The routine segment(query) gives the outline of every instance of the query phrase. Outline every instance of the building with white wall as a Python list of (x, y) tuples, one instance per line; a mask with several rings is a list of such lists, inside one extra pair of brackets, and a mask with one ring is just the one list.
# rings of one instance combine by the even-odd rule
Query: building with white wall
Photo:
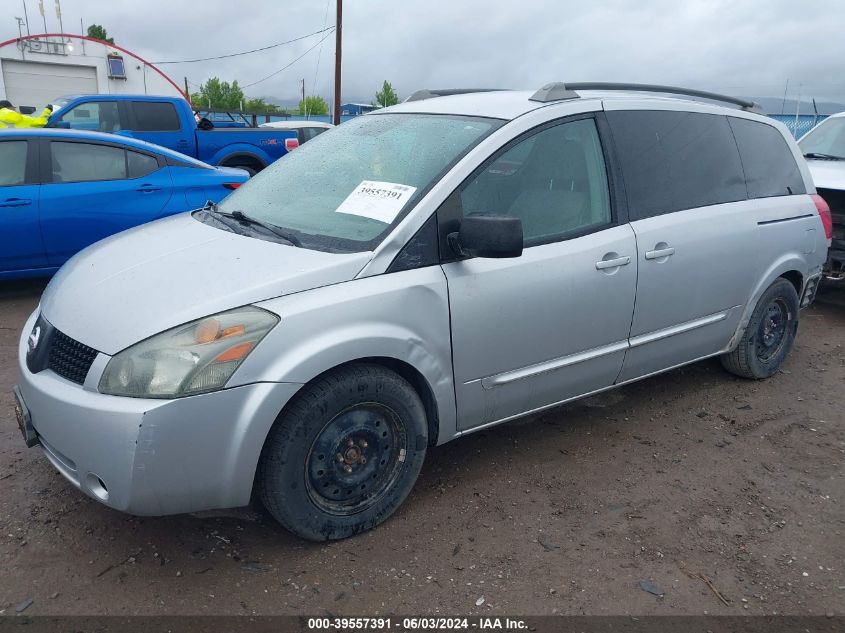
[(40, 34), (19, 37), (0, 43), (0, 99), (7, 99), (18, 107), (32, 107), (39, 111), (45, 105), (62, 96), (84, 94), (140, 94), (184, 96), (179, 86), (157, 67), (122, 47), (79, 35), (59, 34)]

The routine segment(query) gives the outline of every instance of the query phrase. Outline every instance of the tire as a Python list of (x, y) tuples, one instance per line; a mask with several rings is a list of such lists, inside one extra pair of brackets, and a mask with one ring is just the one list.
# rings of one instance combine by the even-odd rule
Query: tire
[(721, 356), (722, 365), (727, 371), (741, 377), (752, 379), (762, 379), (770, 377), (780, 368), (793, 346), (798, 326), (799, 310), (799, 298), (794, 286), (787, 279), (779, 278), (761, 296), (740, 342), (735, 350)]
[(415, 483), (425, 458), (428, 441), (428, 429), (424, 406), (414, 388), (401, 376), (376, 364), (356, 364), (340, 368), (303, 387), (285, 409), (270, 431), (262, 451), (257, 480), (259, 498), (270, 514), (288, 530), (305, 539), (319, 541), (347, 538), (372, 528), (388, 518), (406, 498)]

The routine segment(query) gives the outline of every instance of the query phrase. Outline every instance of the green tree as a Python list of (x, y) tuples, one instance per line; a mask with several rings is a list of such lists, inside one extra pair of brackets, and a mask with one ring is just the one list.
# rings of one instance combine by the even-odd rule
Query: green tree
[(386, 79), (383, 84), (382, 90), (376, 93), (376, 104), (382, 107), (386, 107), (398, 104), (399, 100), (398, 96), (389, 82)]
[(286, 112), (275, 105), (268, 103), (261, 98), (246, 98), (236, 79), (231, 84), (216, 77), (212, 77), (205, 83), (201, 85), (199, 91), (191, 94), (191, 102), (195, 107), (231, 111), (243, 111), (253, 113), (271, 113), (282, 114)]
[(268, 103), (262, 98), (249, 98), (244, 103), (244, 111), (254, 113), (288, 114), (286, 110), (274, 104)]
[(245, 101), (245, 97), (236, 80), (230, 83), (226, 81), (222, 81), (217, 77), (212, 77), (206, 83), (201, 85), (199, 91), (191, 95), (191, 100), (196, 106), (222, 110), (241, 110), (241, 103)]
[(298, 111), (299, 114), (320, 115), (326, 115), (329, 111), (327, 102), (321, 96), (313, 95), (307, 97), (299, 102)]
[(114, 39), (108, 36), (106, 29), (101, 25), (95, 24), (91, 24), (87, 29), (87, 36), (114, 44)]

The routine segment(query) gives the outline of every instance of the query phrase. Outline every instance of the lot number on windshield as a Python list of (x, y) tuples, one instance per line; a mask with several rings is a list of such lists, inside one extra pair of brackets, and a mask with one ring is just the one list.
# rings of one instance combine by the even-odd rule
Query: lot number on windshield
[(376, 181), (362, 181), (349, 195), (336, 210), (337, 212), (370, 218), (387, 224), (391, 224), (415, 191), (416, 187), (393, 183)]

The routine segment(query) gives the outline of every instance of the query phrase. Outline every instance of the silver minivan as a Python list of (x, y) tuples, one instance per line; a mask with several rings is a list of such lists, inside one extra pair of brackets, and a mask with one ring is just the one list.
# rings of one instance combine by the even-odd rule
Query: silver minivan
[(159, 515), (247, 505), (254, 491), (277, 521), (305, 539), (324, 540), (351, 536), (385, 521), (410, 492), (429, 447), (511, 419), (716, 355), (731, 372), (754, 380), (778, 370), (794, 343), (800, 310), (813, 299), (830, 239), (830, 217), (815, 189), (799, 150), (783, 126), (758, 114), (750, 101), (653, 85), (550, 84), (537, 91), (421, 91), (400, 105), (351, 120), (315, 138), (258, 175), (220, 203), (114, 235), (77, 255), (50, 282), (20, 341), (17, 416), (27, 444), (40, 446), (46, 457), (75, 487), (112, 508), (140, 515)]

